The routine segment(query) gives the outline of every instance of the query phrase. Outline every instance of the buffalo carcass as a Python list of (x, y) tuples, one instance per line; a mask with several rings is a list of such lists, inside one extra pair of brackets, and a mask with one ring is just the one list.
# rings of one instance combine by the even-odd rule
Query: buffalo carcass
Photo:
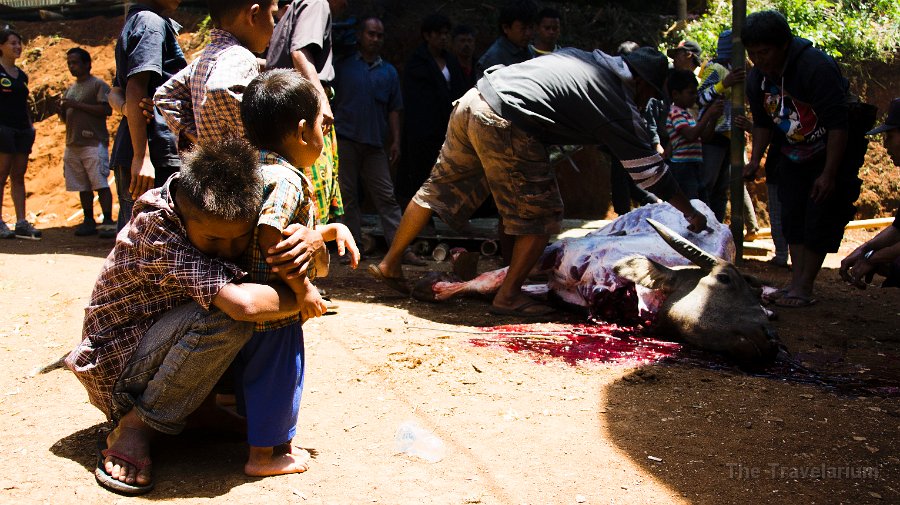
[[(546, 287), (565, 302), (586, 308), (593, 317), (609, 321), (652, 321), (657, 332), (678, 338), (696, 347), (724, 354), (743, 364), (758, 364), (772, 361), (779, 349), (779, 344), (766, 312), (760, 304), (761, 287), (756, 280), (742, 275), (731, 262), (735, 253), (732, 235), (728, 227), (716, 221), (712, 213), (702, 202), (696, 200), (691, 203), (708, 218), (709, 230), (699, 233), (690, 232), (681, 213), (666, 203), (643, 206), (620, 217), (608, 225), (583, 237), (564, 239), (549, 245), (536, 266), (535, 273), (543, 273), (549, 277)], [(421, 300), (438, 301), (464, 294), (488, 295), (497, 291), (505, 276), (506, 268), (485, 273), (467, 282), (430, 278), (418, 283), (413, 295)]]

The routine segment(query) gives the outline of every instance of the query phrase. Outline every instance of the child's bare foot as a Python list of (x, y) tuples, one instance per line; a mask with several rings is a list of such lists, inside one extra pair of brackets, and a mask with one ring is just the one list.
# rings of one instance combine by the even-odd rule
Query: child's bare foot
[[(250, 454), (244, 469), (245, 474), (249, 476), (261, 477), (304, 472), (308, 470), (310, 457), (308, 452), (302, 449), (294, 448), (288, 443), (274, 447), (250, 447)], [(287, 449), (283, 448), (287, 444)]]
[(114, 430), (107, 436), (107, 448), (104, 452), (104, 468), (107, 474), (116, 480), (131, 485), (146, 486), (152, 483), (152, 466), (150, 462), (150, 443), (154, 431), (139, 419), (133, 410), (122, 419)]

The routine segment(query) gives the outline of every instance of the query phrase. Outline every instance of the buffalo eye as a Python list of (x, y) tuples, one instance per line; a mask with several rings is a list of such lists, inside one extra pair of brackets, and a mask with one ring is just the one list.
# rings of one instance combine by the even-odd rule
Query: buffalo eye
[(729, 284), (731, 283), (731, 279), (727, 274), (723, 273), (720, 273), (716, 275), (717, 282), (718, 281), (724, 284)]

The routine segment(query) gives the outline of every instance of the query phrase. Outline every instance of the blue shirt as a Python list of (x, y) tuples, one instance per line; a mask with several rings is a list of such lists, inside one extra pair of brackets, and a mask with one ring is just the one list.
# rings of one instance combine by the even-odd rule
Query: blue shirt
[(501, 35), (495, 41), (478, 60), (476, 66), (476, 80), (481, 78), (487, 69), (498, 64), (507, 66), (526, 61), (532, 59), (532, 54), (527, 47), (521, 47), (517, 46), (510, 41), (506, 37)]
[(336, 133), (340, 137), (344, 137), (356, 142), (383, 148), (388, 136), (388, 113), (403, 109), (398, 73), (394, 67), (379, 57), (371, 64), (364, 61), (358, 52), (336, 64), (335, 99), (333, 106)]
[[(177, 41), (177, 32), (181, 27), (175, 21), (161, 16), (147, 6), (138, 4), (131, 6), (115, 48), (116, 74), (114, 84), (125, 91), (128, 79), (142, 72), (152, 73), (146, 96), (152, 97), (158, 87), (187, 65), (184, 55)], [(146, 127), (151, 161), (155, 168), (180, 166), (176, 139), (157, 109), (154, 118)], [(130, 134), (126, 118), (123, 116), (116, 135), (110, 163), (130, 168), (133, 155)]]

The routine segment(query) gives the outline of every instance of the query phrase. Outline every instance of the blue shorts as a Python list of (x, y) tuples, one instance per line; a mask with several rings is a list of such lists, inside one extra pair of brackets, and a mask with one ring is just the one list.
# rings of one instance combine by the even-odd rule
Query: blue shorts
[(298, 322), (270, 331), (256, 331), (235, 359), (233, 363), (234, 381), (238, 412), (247, 417), (248, 443), (255, 447), (273, 447), (290, 441), (295, 436), (304, 375), (304, 349), (302, 323)]

